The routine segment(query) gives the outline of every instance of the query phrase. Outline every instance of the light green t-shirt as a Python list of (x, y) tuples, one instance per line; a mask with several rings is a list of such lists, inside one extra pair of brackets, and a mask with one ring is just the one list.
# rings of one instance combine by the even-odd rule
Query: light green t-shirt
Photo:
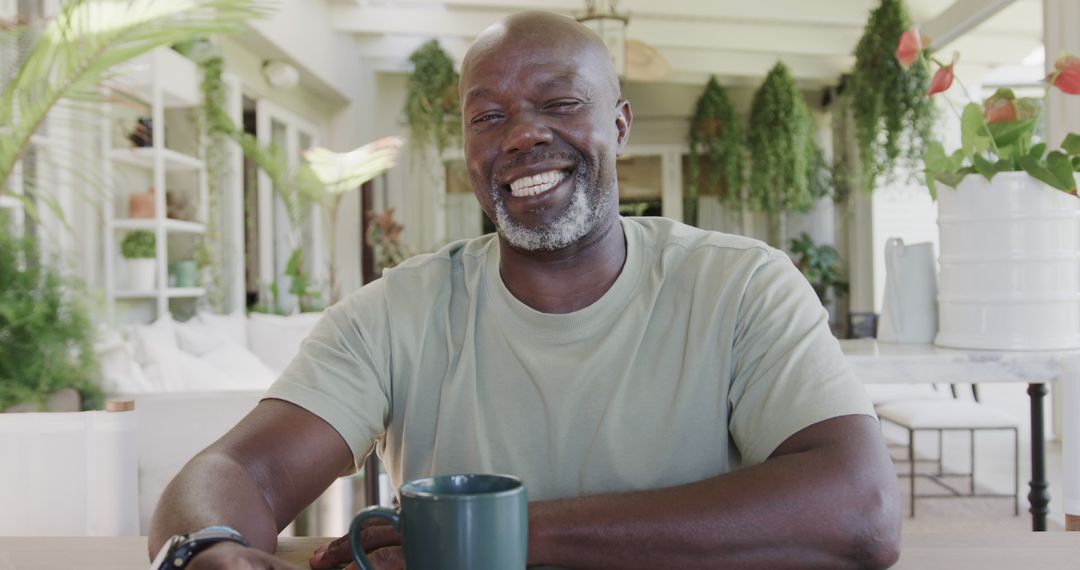
[(523, 478), (531, 500), (665, 487), (709, 478), (766, 459), (787, 437), (821, 420), (849, 414), (874, 414), (863, 387), (851, 373), (827, 324), (827, 315), (810, 286), (785, 254), (752, 239), (704, 231), (662, 218), (622, 218), (629, 253), (622, 272), (610, 289), (594, 304), (570, 314), (544, 314), (513, 298), (499, 276), (499, 241), (491, 235), (451, 244), (437, 253), (415, 257), (330, 308), (267, 396), (290, 401), (322, 417), (344, 437), (359, 464), (375, 444), (396, 489), (405, 481), (437, 474), (465, 472), (507, 473)]

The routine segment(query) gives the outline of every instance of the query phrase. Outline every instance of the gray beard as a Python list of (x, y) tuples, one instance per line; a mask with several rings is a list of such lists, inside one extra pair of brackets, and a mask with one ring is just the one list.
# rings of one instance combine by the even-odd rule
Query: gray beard
[(587, 169), (583, 166), (578, 169), (574, 182), (574, 190), (569, 207), (551, 223), (539, 228), (530, 228), (523, 226), (512, 220), (506, 208), (501, 190), (496, 187), (491, 188), (496, 217), (494, 221), (500, 235), (513, 247), (527, 251), (553, 251), (567, 247), (585, 236), (597, 226), (601, 218), (601, 214), (607, 207), (611, 192), (590, 193), (588, 190)]

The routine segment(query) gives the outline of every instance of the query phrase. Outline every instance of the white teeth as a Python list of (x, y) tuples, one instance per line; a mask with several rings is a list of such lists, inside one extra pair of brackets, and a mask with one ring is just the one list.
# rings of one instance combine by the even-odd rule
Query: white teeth
[(510, 187), (512, 196), (517, 197), (523, 197), (530, 196), (542, 193), (554, 187), (565, 178), (566, 174), (558, 169), (538, 174), (521, 178), (511, 182)]

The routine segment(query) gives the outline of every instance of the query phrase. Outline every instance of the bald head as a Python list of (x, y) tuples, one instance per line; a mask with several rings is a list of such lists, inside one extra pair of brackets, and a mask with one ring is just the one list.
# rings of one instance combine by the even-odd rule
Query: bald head
[(497, 57), (510, 45), (528, 48), (566, 50), (575, 61), (590, 67), (590, 74), (596, 73), (610, 89), (617, 100), (620, 96), (619, 82), (606, 46), (597, 34), (575, 20), (553, 13), (538, 11), (517, 12), (485, 29), (477, 38), (466, 54), (462, 64), (462, 76), (466, 75), (477, 61), (492, 56)]

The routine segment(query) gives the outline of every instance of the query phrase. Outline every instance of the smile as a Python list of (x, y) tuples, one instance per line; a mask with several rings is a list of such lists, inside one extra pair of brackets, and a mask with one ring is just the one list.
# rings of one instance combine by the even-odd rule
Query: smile
[(568, 175), (565, 171), (558, 170), (549, 171), (530, 176), (526, 176), (513, 181), (509, 185), (512, 196), (517, 197), (523, 197), (534, 196), (545, 192), (555, 187)]

